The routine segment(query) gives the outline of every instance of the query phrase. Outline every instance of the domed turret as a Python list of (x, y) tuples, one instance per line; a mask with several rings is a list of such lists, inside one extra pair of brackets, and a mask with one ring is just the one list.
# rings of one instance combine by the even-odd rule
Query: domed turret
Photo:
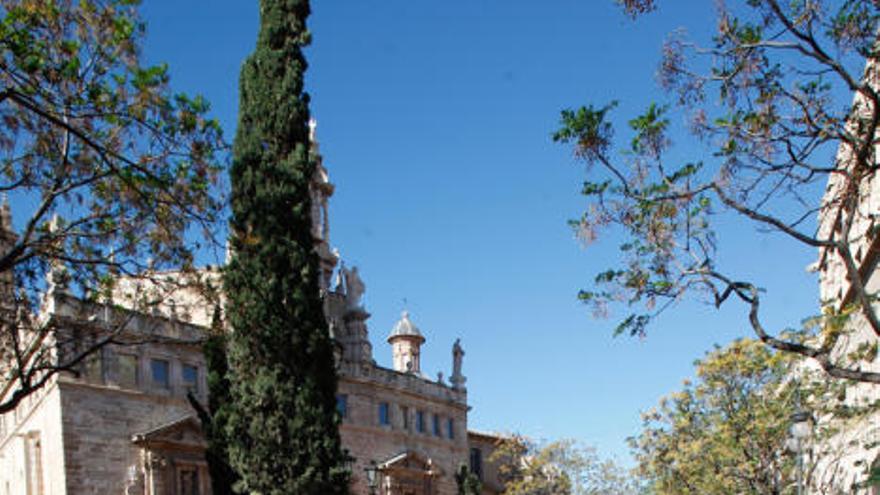
[(425, 338), (421, 333), (417, 326), (409, 319), (409, 313), (405, 311), (401, 314), (401, 318), (394, 326), (387, 340), (392, 347), (393, 361), (393, 369), (400, 372), (409, 373), (420, 374), (420, 346), (425, 342)]

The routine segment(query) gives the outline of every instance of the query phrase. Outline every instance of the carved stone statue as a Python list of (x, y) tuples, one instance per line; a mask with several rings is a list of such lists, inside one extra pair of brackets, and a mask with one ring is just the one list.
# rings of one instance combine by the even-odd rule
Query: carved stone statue
[(462, 367), (462, 359), (465, 354), (460, 344), (460, 339), (456, 339), (453, 346), (453, 376), (460, 376)]
[(309, 139), (310, 143), (315, 143), (317, 142), (316, 137), (316, 133), (317, 121), (313, 118), (311, 119), (310, 119), (308, 123), (309, 131)]
[(350, 269), (342, 268), (343, 277), (345, 282), (346, 296), (346, 308), (350, 310), (359, 309), (363, 309), (362, 304), (362, 298), (365, 291), (365, 285), (359, 275), (357, 266)]
[[(336, 274), (334, 283), (334, 287), (333, 289), (335, 293), (341, 294), (345, 294), (345, 289), (343, 277), (343, 273), (345, 269), (344, 262), (343, 262), (340, 267)], [(333, 253), (336, 254), (338, 258), (338, 253)]]

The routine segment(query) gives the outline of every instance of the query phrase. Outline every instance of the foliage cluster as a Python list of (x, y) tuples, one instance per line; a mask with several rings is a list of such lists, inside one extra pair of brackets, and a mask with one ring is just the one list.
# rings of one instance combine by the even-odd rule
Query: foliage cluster
[[(730, 231), (719, 226), (734, 217), (791, 242), (792, 249), (817, 250), (821, 255), (817, 269), (827, 276), (826, 283), (845, 286), (840, 294), (827, 294), (818, 329), (827, 328), (843, 315), (860, 314), (875, 341), (880, 335), (880, 323), (872, 305), (877, 297), (865, 288), (872, 270), (860, 267), (876, 236), (869, 207), (877, 165), (875, 151), (880, 112), (876, 39), (880, 5), (869, 0), (781, 2), (776, 0), (719, 2), (716, 34), (708, 46), (699, 45), (678, 32), (670, 36), (663, 48), (658, 80), (671, 101), (651, 104), (644, 113), (628, 121), (633, 138), (623, 153), (615, 151), (615, 130), (609, 115), (616, 105), (590, 105), (563, 111), (555, 140), (572, 146), (576, 157), (586, 163), (589, 176), (582, 191), (589, 204), (581, 218), (573, 223), (581, 237), (590, 242), (611, 227), (623, 233), (620, 263), (596, 275), (593, 287), (580, 293), (580, 298), (604, 314), (610, 305), (632, 308), (615, 331), (643, 336), (652, 320), (686, 296), (695, 295), (718, 306), (736, 298), (748, 306), (748, 321), (757, 338), (776, 349), (812, 358), (832, 376), (880, 384), (880, 374), (865, 367), (865, 357), (836, 352), (842, 332), (816, 332), (813, 340), (784, 339), (765, 327), (762, 317), (763, 283), (731, 272), (719, 255)], [(673, 116), (683, 118), (692, 136), (707, 152), (685, 160), (672, 159)], [(634, 16), (653, 10), (657, 2), (622, 1), (623, 8)]]
[[(218, 122), (208, 117), (209, 105), (203, 98), (171, 92), (167, 65), (144, 66), (138, 56), (145, 28), (138, 17), (136, 0), (1, 0), (0, 11), (0, 190), (15, 202), (14, 219), (3, 215), (3, 248), (0, 254), (0, 278), (3, 282), (3, 316), (0, 331), (0, 361), (7, 364), (0, 371), (0, 414), (10, 410), (60, 370), (76, 371), (86, 355), (117, 336), (122, 324), (86, 347), (55, 331), (54, 322), (33, 318), (48, 283), (90, 300), (110, 303), (118, 277), (147, 278), (169, 268), (191, 274), (195, 253), (214, 240), (223, 201), (220, 179), (224, 145)], [(127, 304), (143, 309), (160, 302), (161, 294)], [(55, 338), (64, 352), (56, 355), (42, 344)]]
[(640, 492), (641, 486), (631, 473), (612, 460), (601, 458), (595, 449), (570, 440), (564, 440), (546, 443), (539, 443), (522, 436), (514, 435), (498, 445), (490, 457), (490, 461), (497, 464), (499, 481), (504, 487), (503, 495), (631, 495)]
[(792, 450), (790, 430), (795, 412), (805, 413), (811, 418), (813, 435), (803, 447), (802, 479), (805, 486), (811, 486), (815, 493), (832, 493), (834, 489), (823, 484), (829, 482), (816, 474), (820, 461), (828, 463), (823, 469), (836, 468), (840, 459), (860, 450), (872, 448), (867, 438), (839, 447), (824, 441), (838, 434), (848, 421), (876, 413), (880, 404), (860, 403), (845, 400), (846, 384), (809, 369), (793, 354), (773, 351), (758, 341), (745, 339), (714, 350), (696, 363), (696, 381), (685, 383), (683, 389), (664, 398), (657, 407), (644, 413), (642, 432), (630, 440), (639, 468), (639, 473), (655, 494), (792, 494), (796, 493), (798, 477), (798, 458)]

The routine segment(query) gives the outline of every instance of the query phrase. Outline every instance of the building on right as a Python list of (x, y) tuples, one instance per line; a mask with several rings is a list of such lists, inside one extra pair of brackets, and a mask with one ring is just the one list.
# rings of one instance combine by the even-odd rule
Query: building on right
[[(877, 59), (869, 58), (864, 75), (864, 86), (871, 91), (857, 91), (836, 158), (819, 209), (817, 239), (831, 241), (819, 249), (819, 258), (814, 268), (818, 271), (820, 300), (825, 315), (848, 315), (842, 332), (823, 333), (821, 345), (831, 348), (829, 360), (861, 373), (880, 373), (880, 359), (877, 352), (880, 339), (880, 215), (880, 180), (878, 176), (878, 125), (880, 121), (880, 96), (875, 88), (880, 89)], [(810, 493), (850, 493), (880, 495), (880, 383), (849, 381), (839, 399), (845, 407), (864, 412), (855, 415), (837, 414), (813, 419), (817, 436), (811, 452)]]

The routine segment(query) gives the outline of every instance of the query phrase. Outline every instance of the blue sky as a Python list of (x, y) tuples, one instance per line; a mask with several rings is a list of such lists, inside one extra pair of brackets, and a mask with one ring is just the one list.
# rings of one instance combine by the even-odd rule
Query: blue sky
[[(358, 265), (367, 286), (366, 301), (376, 360), (390, 366), (390, 350), (384, 340), (405, 304), (427, 337), (422, 360), (425, 372), (450, 374), (452, 341), (460, 337), (465, 351), (464, 371), (468, 378), (471, 429), (521, 432), (539, 438), (576, 437), (607, 453), (626, 458), (625, 438), (638, 432), (640, 410), (646, 409), (692, 374), (692, 362), (715, 344), (749, 334), (743, 306), (719, 310), (697, 303), (684, 303), (653, 326), (647, 339), (612, 338), (614, 318), (597, 320), (576, 299), (577, 291), (617, 259), (612, 237), (583, 249), (565, 223), (578, 216), (584, 203), (578, 194), (585, 171), (567, 148), (551, 142), (561, 108), (620, 100), (615, 116), (623, 123), (653, 101), (665, 101), (653, 79), (662, 41), (674, 29), (684, 26), (693, 37), (706, 40), (713, 26), (712, 2), (665, 2), (659, 12), (633, 23), (610, 0), (504, 1), (339, 0), (313, 3), (307, 84), (325, 163), (337, 188), (331, 204), (331, 238), (349, 265)], [(193, 0), (182, 2), (145, 2), (143, 13), (149, 29), (143, 52), (150, 62), (169, 62), (174, 89), (207, 96), (231, 140), (236, 123), (238, 69), (255, 42), (258, 17), (257, 3), (238, 0)], [(731, 223), (721, 258), (728, 268), (759, 277), (766, 288), (770, 328), (796, 324), (816, 306), (817, 287), (803, 268), (816, 257), (808, 250), (794, 251), (778, 238), (757, 235), (752, 227)], [(675, 137), (681, 158), (705, 152)]]

